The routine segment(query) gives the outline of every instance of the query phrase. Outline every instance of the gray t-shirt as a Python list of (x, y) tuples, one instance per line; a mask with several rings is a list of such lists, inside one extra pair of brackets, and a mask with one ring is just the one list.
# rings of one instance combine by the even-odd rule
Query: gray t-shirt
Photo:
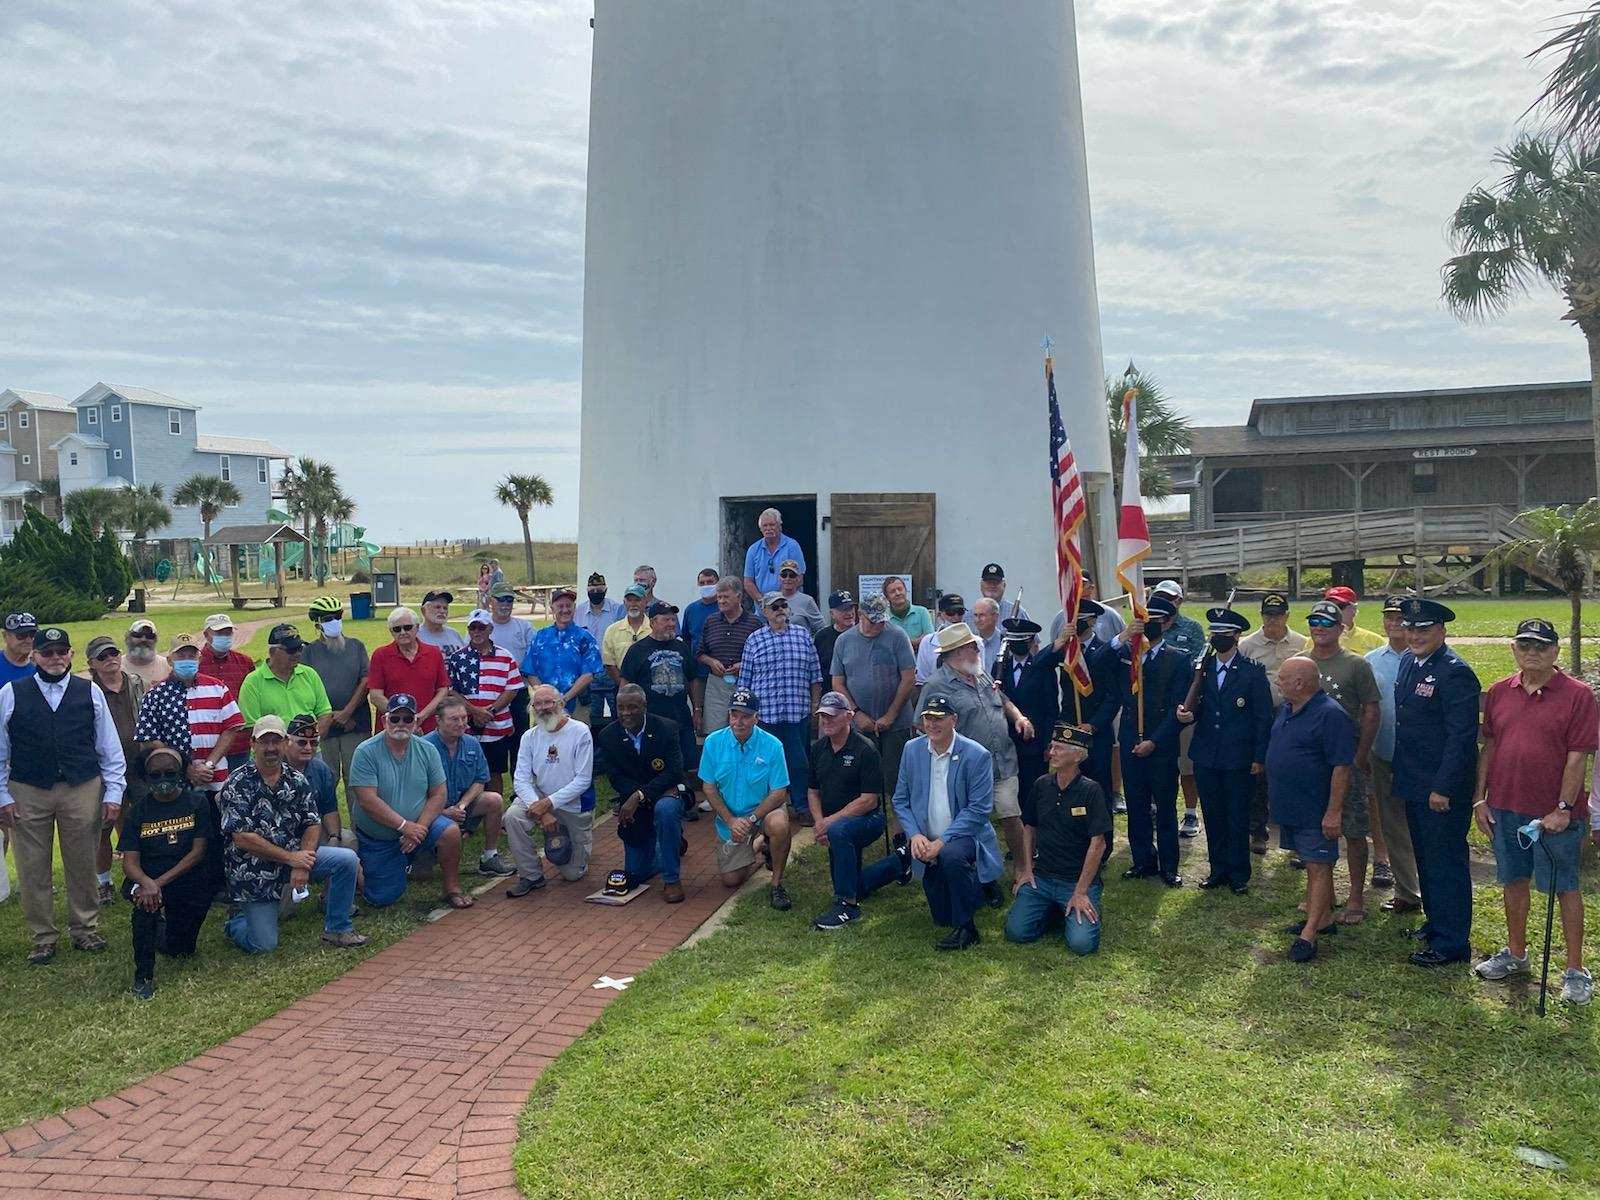
[[(301, 660), (302, 664), (312, 669), (321, 680), (328, 696), (329, 703), (336, 713), (344, 708), (355, 692), (366, 680), (369, 667), (369, 655), (364, 643), (355, 638), (346, 636), (337, 652), (324, 638), (306, 644)], [(362, 703), (352, 717), (353, 732), (365, 734), (371, 733), (371, 705)]]
[(503, 623), (491, 623), (491, 638), (494, 643), (520, 665), (525, 655), (534, 632), (531, 623), (524, 619), (513, 616)]
[(464, 648), (468, 643), (463, 634), (447, 625), (440, 631), (435, 633), (424, 623), (418, 627), (416, 634), (419, 641), (434, 646), (445, 654)]
[(802, 625), (813, 637), (822, 630), (825, 623), (820, 610), (815, 600), (804, 592), (796, 592), (793, 596), (787, 597), (791, 623)]
[(940, 695), (948, 700), (957, 717), (957, 732), (982, 745), (992, 755), (995, 780), (1002, 780), (1018, 774), (1018, 759), (1005, 714), (1002, 699), (991, 677), (985, 672), (972, 677), (970, 682), (947, 664), (939, 667), (929, 679), (920, 696), (919, 705), (925, 708), (931, 696)]
[[(914, 668), (914, 657), (908, 637), (898, 627), (888, 623), (876, 637), (868, 638), (857, 628), (847, 630), (836, 640), (829, 675), (843, 677), (846, 687), (860, 710), (875, 719), (886, 714), (899, 687), (901, 671)], [(911, 722), (910, 702), (902, 706), (894, 721), (893, 729), (909, 729)]]

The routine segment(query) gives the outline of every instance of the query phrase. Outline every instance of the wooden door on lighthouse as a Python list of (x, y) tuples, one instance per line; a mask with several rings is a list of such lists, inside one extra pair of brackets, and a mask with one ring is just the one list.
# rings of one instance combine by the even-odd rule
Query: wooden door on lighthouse
[(833, 493), (830, 500), (830, 590), (844, 589), (857, 593), (861, 576), (908, 574), (912, 580), (911, 592), (915, 602), (931, 606), (937, 595), (935, 525), (935, 493)]

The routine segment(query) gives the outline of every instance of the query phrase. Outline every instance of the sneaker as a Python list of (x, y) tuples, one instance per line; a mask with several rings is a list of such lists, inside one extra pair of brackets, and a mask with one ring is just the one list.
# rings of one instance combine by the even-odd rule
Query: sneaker
[(1199, 823), (1197, 815), (1192, 811), (1187, 811), (1183, 817), (1179, 831), (1179, 836), (1183, 838), (1194, 838), (1199, 832)]
[(1374, 888), (1387, 889), (1394, 886), (1394, 877), (1389, 862), (1379, 861), (1374, 866), (1371, 879), (1371, 884)]
[(829, 931), (840, 929), (860, 920), (861, 915), (859, 905), (851, 903), (836, 902), (828, 911), (817, 918), (813, 923), (813, 929)]
[(92, 932), (73, 939), (72, 944), (74, 949), (87, 952), (100, 952), (105, 950), (107, 946), (106, 938), (96, 932)]
[(546, 880), (542, 877), (535, 879), (530, 879), (520, 876), (506, 891), (507, 898), (516, 899), (527, 895), (546, 886)]
[(1571, 968), (1564, 972), (1561, 993), (1561, 1000), (1578, 1005), (1588, 1005), (1593, 997), (1594, 985), (1590, 972), (1583, 968)]
[(1296, 937), (1288, 953), (1288, 958), (1292, 961), (1298, 963), (1309, 962), (1317, 956), (1317, 944), (1313, 941), (1308, 941), (1301, 937)]
[(321, 936), (321, 940), (325, 943), (340, 948), (357, 948), (368, 944), (369, 938), (351, 930), (336, 933), (324, 931)]
[(155, 986), (152, 979), (136, 978), (133, 982), (131, 989), (132, 994), (138, 998), (147, 1001), (153, 998), (155, 991)]
[(789, 911), (792, 907), (792, 901), (784, 887), (780, 884), (775, 884), (770, 888), (769, 902), (772, 908), (781, 911)]
[(480, 856), (478, 867), (478, 874), (484, 876), (506, 877), (515, 874), (515, 869), (505, 862), (498, 851), (491, 851)]
[(1268, 848), (1268, 843), (1266, 837), (1252, 837), (1250, 843), (1250, 850), (1252, 854), (1259, 855), (1265, 855)]
[(117, 894), (114, 887), (110, 882), (98, 884), (98, 904), (103, 907), (116, 903)]
[(48, 965), (54, 958), (57, 950), (53, 944), (49, 946), (33, 946), (26, 955), (26, 963), (31, 966)]
[(1530, 961), (1528, 956), (1514, 956), (1507, 947), (1503, 947), (1493, 955), (1478, 964), (1473, 970), (1483, 980), (1502, 980), (1512, 975), (1525, 973), (1530, 970)]

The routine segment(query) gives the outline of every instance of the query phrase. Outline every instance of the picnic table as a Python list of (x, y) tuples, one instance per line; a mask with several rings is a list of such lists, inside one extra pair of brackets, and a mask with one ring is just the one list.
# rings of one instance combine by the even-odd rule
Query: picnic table
[(542, 585), (538, 586), (523, 585), (514, 587), (515, 594), (528, 602), (528, 616), (538, 615), (549, 616), (551, 612), (551, 594), (560, 588), (569, 588), (576, 590), (574, 585)]

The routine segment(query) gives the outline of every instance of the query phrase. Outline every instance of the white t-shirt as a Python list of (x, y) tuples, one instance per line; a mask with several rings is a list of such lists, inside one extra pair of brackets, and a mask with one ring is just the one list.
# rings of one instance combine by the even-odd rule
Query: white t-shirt
[(546, 732), (537, 722), (524, 734), (519, 747), (514, 778), (514, 788), (517, 801), (526, 805), (537, 801), (541, 792), (548, 797), (556, 808), (576, 814), (582, 811), (582, 801), (593, 780), (593, 742), (589, 727), (569, 717), (555, 733)]

